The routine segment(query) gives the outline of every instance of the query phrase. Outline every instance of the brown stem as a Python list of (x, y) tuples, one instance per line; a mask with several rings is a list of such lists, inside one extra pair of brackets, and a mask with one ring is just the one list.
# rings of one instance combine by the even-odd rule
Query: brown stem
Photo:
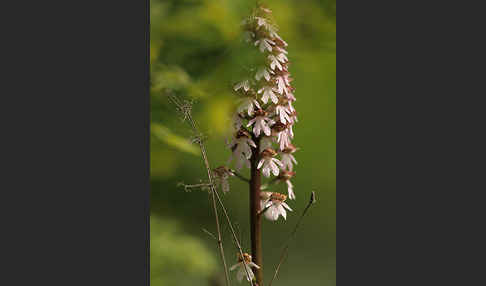
[(250, 213), (251, 235), (251, 239), (252, 259), (260, 268), (255, 271), (256, 282), (259, 286), (263, 286), (263, 261), (262, 257), (261, 224), (262, 220), (260, 215), (258, 215), (261, 209), (260, 198), (261, 176), (261, 172), (257, 168), (259, 157), (259, 139), (256, 139), (256, 149), (253, 149), (251, 160), (251, 165), (250, 190)]

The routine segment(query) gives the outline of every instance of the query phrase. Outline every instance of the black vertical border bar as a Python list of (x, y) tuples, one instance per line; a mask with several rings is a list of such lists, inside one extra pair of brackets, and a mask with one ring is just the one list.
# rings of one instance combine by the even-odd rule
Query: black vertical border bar
[(485, 153), (484, 126), (484, 67), (486, 62), (484, 36), (485, 17), (478, 1), (449, 2), (421, 1), (419, 6), (409, 2), (375, 0), (369, 1), (340, 1), (338, 11), (337, 118), (337, 286), (358, 285), (366, 281), (376, 286), (401, 285), (486, 285), (484, 270), (485, 242), (484, 227)]
[(0, 213), (1, 235), (0, 252), (5, 266), (0, 277), (0, 285), (110, 285), (145, 286), (150, 284), (150, 94), (150, 22), (149, 13), (150, 1), (88, 1), (50, 1), (10, 2), (7, 8), (0, 4), (1, 19), (7, 23), (2, 31), (2, 47), (0, 71), (5, 76), (0, 87), (0, 170)]

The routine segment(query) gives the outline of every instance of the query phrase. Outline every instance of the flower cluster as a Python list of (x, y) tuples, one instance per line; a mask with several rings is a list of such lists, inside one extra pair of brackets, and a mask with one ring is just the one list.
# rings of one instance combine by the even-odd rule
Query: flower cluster
[(261, 207), (264, 212), (265, 217), (270, 220), (275, 221), (279, 218), (280, 214), (286, 220), (286, 210), (293, 211), (285, 202), (287, 196), (283, 194), (273, 192), (261, 192), (260, 195), (261, 203)]
[[(251, 267), (259, 269), (260, 267), (253, 262), (252, 261), (252, 256), (247, 253), (243, 253), (243, 257), (241, 257), (240, 253), (237, 253), (237, 255), (238, 263), (234, 265), (230, 268), (230, 272), (236, 269), (238, 269), (237, 274), (237, 278), (240, 283), (245, 276), (249, 282), (248, 275), (251, 277), (249, 277), (252, 281), (255, 277)], [(245, 267), (246, 265), (246, 269), (245, 271)]]
[[(230, 161), (235, 160), (237, 171), (244, 165), (251, 168), (250, 160), (253, 152), (258, 152), (258, 163), (257, 168), (261, 170), (265, 177), (276, 176), (275, 180), (287, 183), (289, 199), (296, 199), (290, 179), (294, 174), (293, 167), (297, 162), (293, 155), (297, 148), (290, 142), (294, 137), (293, 126), (297, 121), (297, 113), (293, 106), (295, 100), (294, 89), (291, 85), (292, 79), (288, 70), (289, 62), (286, 49), (288, 44), (277, 34), (277, 29), (270, 17), (271, 13), (269, 9), (260, 6), (246, 19), (242, 23), (246, 42), (257, 48), (262, 59), (263, 65), (253, 69), (247, 77), (233, 86), (234, 91), (240, 99), (241, 103), (238, 107), (233, 117), (234, 132), (228, 147), (232, 150)], [(279, 214), (285, 216), (280, 210)]]

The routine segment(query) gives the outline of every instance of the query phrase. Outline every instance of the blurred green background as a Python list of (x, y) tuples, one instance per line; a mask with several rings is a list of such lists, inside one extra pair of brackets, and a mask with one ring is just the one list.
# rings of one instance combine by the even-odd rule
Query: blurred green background
[[(231, 0), (151, 0), (151, 44), (151, 230), (151, 285), (225, 285), (216, 242), (201, 229), (216, 233), (208, 192), (196, 190), (188, 192), (177, 186), (177, 182), (197, 183), (207, 177), (197, 146), (190, 143), (191, 131), (161, 91), (170, 87), (176, 94), (195, 100), (193, 112), (202, 132), (207, 136), (208, 157), (213, 168), (226, 163), (230, 153), (224, 146), (227, 135), (227, 116), (234, 99), (231, 94), (231, 84), (239, 79), (239, 71), (246, 65), (241, 47), (239, 24), (255, 5), (256, 1)], [(290, 247), (289, 254), (274, 285), (336, 285), (335, 257), (336, 253), (335, 227), (336, 151), (336, 42), (335, 1), (273, 0), (261, 2), (271, 9), (279, 28), (279, 33), (288, 44), (290, 67), (297, 100), (294, 105), (299, 114), (299, 122), (294, 126), (295, 138), (293, 143), (302, 149), (295, 153), (298, 163), (293, 181), (298, 200), (287, 202), (295, 211), (289, 214), (286, 223), (281, 219), (275, 224), (265, 220), (263, 226), (264, 272), (265, 282), (269, 282), (279, 258), (283, 244), (307, 203), (312, 190), (316, 191), (318, 202), (311, 208)], [(231, 191), (222, 198), (236, 226), (245, 251), (250, 249), (248, 187), (236, 179), (231, 179)], [(224, 242), (227, 261), (231, 265), (236, 262), (236, 248), (233, 243), (227, 225), (223, 222)], [(233, 272), (231, 284), (238, 285)], [(275, 190), (285, 192), (286, 188), (282, 185)], [(242, 172), (248, 177), (248, 169)]]

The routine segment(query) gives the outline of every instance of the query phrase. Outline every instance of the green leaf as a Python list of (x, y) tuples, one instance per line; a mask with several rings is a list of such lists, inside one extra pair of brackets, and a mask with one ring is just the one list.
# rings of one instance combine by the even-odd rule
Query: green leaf
[(151, 134), (158, 139), (173, 147), (177, 148), (178, 150), (192, 154), (198, 156), (200, 155), (199, 149), (194, 145), (191, 144), (187, 139), (175, 134), (168, 128), (160, 124), (151, 122)]

